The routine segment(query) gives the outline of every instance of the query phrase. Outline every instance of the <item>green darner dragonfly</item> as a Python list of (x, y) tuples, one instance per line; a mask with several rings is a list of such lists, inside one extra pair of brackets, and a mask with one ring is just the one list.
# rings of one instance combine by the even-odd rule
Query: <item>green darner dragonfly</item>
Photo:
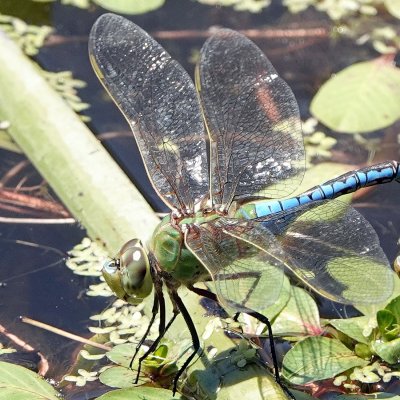
[[(332, 199), (363, 187), (400, 179), (399, 163), (392, 161), (348, 173), (291, 198), (277, 200), (291, 194), (301, 182), (305, 167), (303, 139), (298, 108), (294, 95), (259, 48), (240, 33), (226, 29), (219, 30), (204, 43), (196, 73), (196, 87), (180, 64), (173, 60), (166, 51), (143, 30), (131, 22), (117, 15), (105, 14), (98, 19), (92, 29), (89, 44), (90, 58), (97, 75), (129, 122), (140, 150), (149, 177), (157, 192), (172, 211), (158, 225), (146, 250), (139, 240), (131, 240), (121, 248), (117, 259), (106, 264), (102, 272), (106, 281), (118, 297), (134, 304), (141, 302), (154, 289), (153, 324), (156, 314), (160, 313), (159, 337), (141, 358), (140, 362), (157, 348), (159, 342), (177, 315), (181, 313), (191, 333), (194, 349), (174, 378), (174, 392), (179, 378), (201, 346), (189, 313), (178, 294), (178, 289), (182, 284), (197, 294), (216, 300), (230, 313), (246, 313), (265, 323), (268, 327), (276, 380), (280, 383), (269, 320), (260, 312), (277, 300), (281, 289), (285, 270), (317, 292), (330, 299), (349, 304), (381, 303), (393, 292), (393, 273), (371, 225), (353, 208)], [(166, 324), (165, 305), (162, 288), (165, 284), (173, 306), (173, 318)], [(215, 293), (194, 286), (198, 282), (212, 280), (215, 284)]]

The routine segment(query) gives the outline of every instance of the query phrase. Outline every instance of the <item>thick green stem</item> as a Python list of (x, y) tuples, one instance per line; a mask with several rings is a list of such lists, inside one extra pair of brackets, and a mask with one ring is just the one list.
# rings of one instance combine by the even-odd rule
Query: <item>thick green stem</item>
[(150, 236), (158, 220), (148, 204), (88, 128), (41, 76), (35, 66), (12, 41), (0, 32), (0, 120), (10, 121), (9, 133), (57, 194), (76, 219), (87, 229), (88, 234), (92, 239), (101, 240), (112, 254), (126, 241), (135, 237), (146, 239)]

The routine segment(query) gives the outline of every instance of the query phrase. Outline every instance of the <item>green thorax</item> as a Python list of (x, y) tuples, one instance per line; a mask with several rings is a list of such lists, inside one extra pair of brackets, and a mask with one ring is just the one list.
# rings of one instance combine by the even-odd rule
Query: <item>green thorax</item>
[(176, 280), (184, 284), (190, 284), (207, 279), (209, 275), (207, 271), (197, 258), (193, 254), (190, 250), (186, 248), (184, 241), (184, 234), (180, 228), (184, 224), (201, 224), (219, 217), (213, 213), (205, 216), (200, 212), (191, 218), (184, 218), (178, 222), (178, 226), (174, 226), (171, 222), (171, 216), (167, 214), (156, 228), (152, 237), (150, 244), (150, 250), (155, 257), (161, 269), (169, 274)]

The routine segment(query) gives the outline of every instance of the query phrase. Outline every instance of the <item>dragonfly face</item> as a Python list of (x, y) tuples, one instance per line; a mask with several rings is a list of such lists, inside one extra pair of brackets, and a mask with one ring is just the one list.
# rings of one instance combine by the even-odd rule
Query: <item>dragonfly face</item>
[(121, 249), (117, 258), (113, 260), (106, 261), (105, 265), (103, 266), (102, 273), (105, 280), (117, 297), (127, 301), (128, 303), (136, 305), (142, 302), (151, 292), (153, 284), (151, 276), (149, 260), (145, 249), (140, 240), (134, 239), (126, 243)]

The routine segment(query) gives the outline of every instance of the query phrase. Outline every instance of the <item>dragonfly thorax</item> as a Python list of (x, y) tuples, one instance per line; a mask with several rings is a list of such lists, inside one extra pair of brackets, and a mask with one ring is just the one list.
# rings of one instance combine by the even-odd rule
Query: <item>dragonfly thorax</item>
[(183, 284), (191, 284), (205, 279), (209, 277), (208, 272), (201, 263), (185, 245), (184, 236), (184, 231), (194, 225), (197, 225), (212, 219), (218, 218), (217, 214), (210, 214), (205, 217), (203, 212), (199, 212), (190, 217), (183, 217), (180, 219), (173, 219), (170, 214), (164, 218), (156, 228), (151, 240), (149, 247), (161, 271), (168, 273), (175, 280)]

